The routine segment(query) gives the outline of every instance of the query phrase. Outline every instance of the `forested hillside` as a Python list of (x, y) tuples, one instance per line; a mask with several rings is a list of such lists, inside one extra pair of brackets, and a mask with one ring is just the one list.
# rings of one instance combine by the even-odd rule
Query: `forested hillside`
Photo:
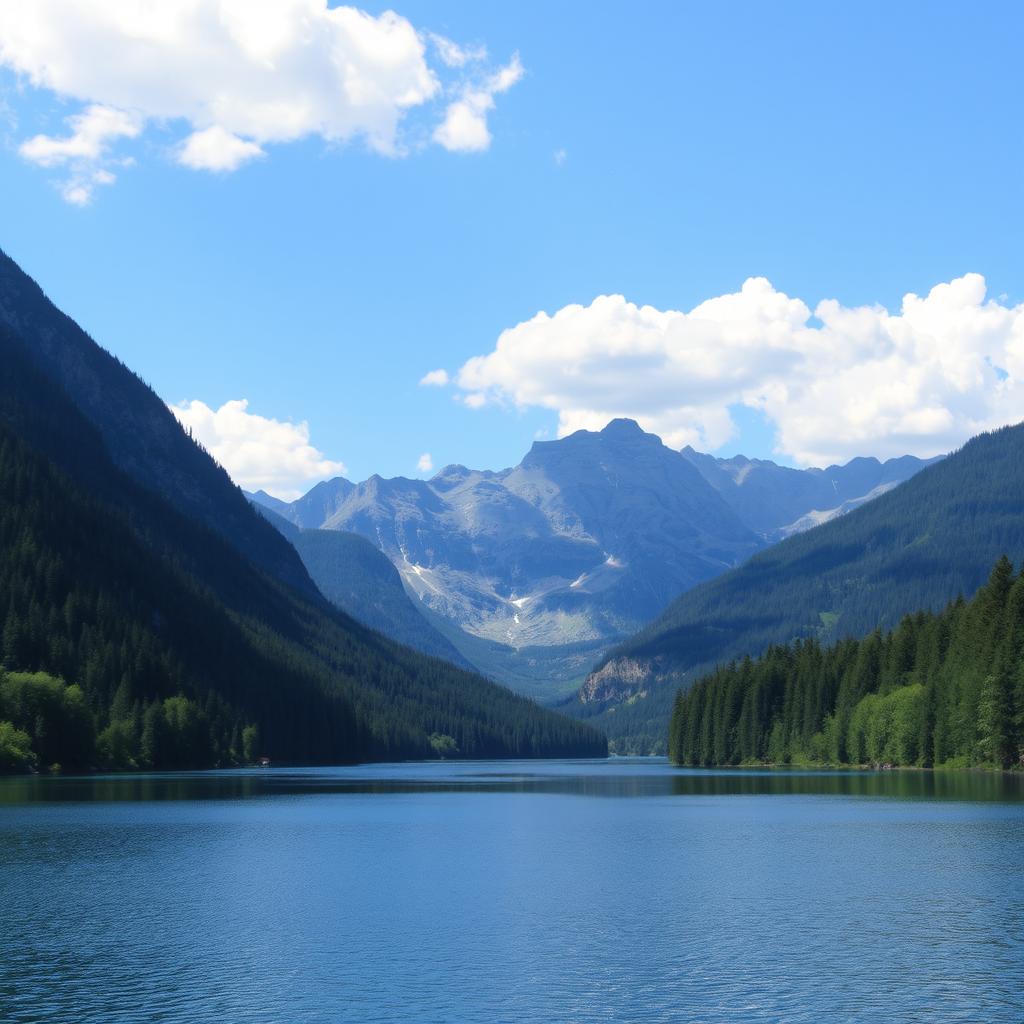
[(876, 764), (1006, 768), (1024, 763), (1024, 574), (1016, 574), (1005, 556), (996, 564), (987, 583), (969, 603), (959, 599), (940, 613), (922, 611), (904, 618), (896, 629), (886, 633), (876, 630), (861, 640), (849, 639), (825, 648), (813, 638), (770, 648), (762, 658), (729, 663), (677, 697), (670, 728), (669, 751), (676, 763), (695, 765), (732, 765), (750, 763)]
[(243, 495), (223, 469), (186, 435), (164, 402), (143, 381), (85, 333), (72, 319), (51, 303), (39, 286), (0, 250), (0, 327), (6, 326), (10, 339), (20, 339), (25, 356), (44, 376), (50, 386), (64, 391), (80, 416), (98, 433), (109, 461), (137, 483), (158, 494), (182, 514), (220, 534), (250, 560), (291, 586), (312, 596), (316, 591), (296, 554), (267, 523), (253, 513)]
[(959, 594), (970, 597), (984, 582), (991, 566), (1003, 552), (1018, 562), (1024, 553), (1024, 424), (977, 436), (954, 454), (925, 469), (895, 489), (839, 519), (782, 542), (750, 559), (742, 566), (681, 596), (649, 627), (615, 650), (584, 685), (582, 713), (599, 719), (619, 749), (641, 749), (664, 742), (675, 691), (720, 664), (805, 636), (825, 643), (894, 627), (907, 612), (939, 609)]
[[(308, 580), (294, 551), (236, 495), (266, 558), (257, 566), (224, 535), (130, 475), (112, 457), (105, 437), (35, 357), (29, 340), (0, 325), (0, 656), (0, 757), (10, 766), (61, 764), (65, 767), (191, 767), (235, 763), (263, 753), (275, 759), (306, 763), (438, 756), (547, 756), (604, 754), (605, 740), (592, 730), (541, 709), (468, 672), (393, 644), (330, 607), (312, 587), (292, 588), (273, 571), (292, 557), (302, 578)], [(213, 461), (183, 435), (199, 460)], [(201, 489), (204, 476), (187, 478)], [(275, 553), (280, 543), (292, 556)]]

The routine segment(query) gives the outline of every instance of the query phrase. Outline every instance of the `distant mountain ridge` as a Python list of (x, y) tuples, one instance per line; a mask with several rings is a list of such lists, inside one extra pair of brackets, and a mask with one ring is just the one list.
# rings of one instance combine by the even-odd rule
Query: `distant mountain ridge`
[(676, 453), (631, 420), (616, 419), (599, 432), (580, 431), (559, 440), (536, 442), (518, 466), (492, 473), (449, 464), (429, 480), (373, 476), (357, 485), (341, 477), (320, 483), (300, 499), (287, 505), (265, 494), (252, 496), (299, 527), (355, 532), (377, 546), (395, 565), (407, 590), (469, 662), (508, 685), (545, 700), (572, 689), (602, 652), (654, 618), (679, 594), (738, 565), (787, 530), (815, 524), (799, 517), (840, 514), (919, 470), (925, 463), (910, 457), (884, 463), (865, 458), (826, 471), (790, 469), (762, 461), (717, 459), (687, 449)]
[(775, 541), (829, 521), (892, 489), (939, 458), (924, 460), (911, 456), (890, 459), (883, 463), (872, 457), (858, 457), (843, 465), (832, 465), (826, 468), (797, 469), (783, 466), (768, 460), (749, 459), (741, 455), (726, 459), (700, 453), (688, 445), (681, 452), (717, 491), (748, 527), (769, 540)]

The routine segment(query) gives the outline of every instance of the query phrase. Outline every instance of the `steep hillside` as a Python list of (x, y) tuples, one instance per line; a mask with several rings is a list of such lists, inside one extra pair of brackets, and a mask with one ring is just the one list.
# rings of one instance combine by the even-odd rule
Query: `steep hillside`
[(582, 714), (595, 717), (620, 746), (663, 746), (673, 692), (715, 665), (802, 636), (828, 641), (894, 626), (905, 613), (940, 608), (959, 594), (970, 595), (984, 582), (989, 568), (1003, 552), (1016, 560), (1024, 553), (1024, 424), (977, 437), (958, 452), (929, 467), (890, 492), (836, 520), (782, 542), (750, 559), (745, 565), (681, 596), (651, 625), (614, 651), (588, 679), (580, 694)]
[(315, 590), (294, 550), (263, 520), (253, 513), (244, 497), (225, 472), (183, 432), (164, 402), (132, 372), (99, 346), (47, 299), (40, 288), (5, 254), (0, 251), (0, 326), (6, 326), (13, 336), (24, 340), (27, 355), (52, 385), (63, 388), (81, 416), (99, 432), (111, 461), (138, 483), (164, 497), (174, 508), (220, 533), (249, 558), (281, 580), (311, 596)]
[[(0, 325), (0, 589), (0, 627), (3, 667), (14, 672), (46, 672), (80, 686), (90, 722), (103, 742), (90, 755), (97, 764), (175, 766), (232, 762), (243, 755), (241, 735), (255, 727), (262, 752), (283, 760), (315, 762), (431, 756), (438, 749), (463, 756), (527, 756), (602, 753), (602, 738), (465, 671), (391, 643), (329, 606), (310, 582), (293, 548), (256, 514), (203, 452), (181, 433), (192, 453), (183, 467), (172, 463), (178, 442), (169, 445), (170, 473), (195, 491), (195, 501), (176, 502), (129, 473), (135, 464), (113, 456), (106, 433), (86, 416), (46, 360), (37, 359), (35, 339)], [(214, 506), (225, 493), (236, 496), (252, 523), (244, 531), (274, 557), (254, 563), (207, 521), (202, 509)], [(119, 392), (126, 370), (119, 368), (105, 377), (96, 404), (131, 405)], [(17, 715), (50, 692), (47, 684), (15, 681)], [(299, 590), (272, 569), (297, 565)], [(185, 747), (165, 739), (179, 734), (192, 737)], [(217, 482), (212, 495), (201, 493), (206, 478)], [(28, 714), (48, 735), (45, 716)], [(65, 365), (54, 341), (54, 362)]]
[(433, 657), (438, 657), (471, 671), (476, 670), (438, 628), (428, 622), (426, 609), (407, 594), (397, 570), (384, 554), (369, 541), (353, 533), (302, 528), (274, 510), (274, 503), (289, 508), (286, 504), (261, 491), (247, 495), (254, 508), (265, 518), (295, 547), (311, 577), (325, 597), (335, 606), (362, 624), (399, 643)]

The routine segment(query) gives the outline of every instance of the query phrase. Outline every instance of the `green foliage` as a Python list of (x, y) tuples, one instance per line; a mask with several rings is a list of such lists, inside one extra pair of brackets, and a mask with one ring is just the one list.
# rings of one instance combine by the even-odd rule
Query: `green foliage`
[(68, 686), (61, 680), (42, 672), (32, 673), (0, 673), (0, 719), (6, 720), (29, 736), (32, 748), (40, 763), (45, 766), (57, 764), (74, 769), (89, 767), (94, 759), (95, 727), (92, 714), (85, 701), (82, 689), (76, 685)]
[(141, 767), (140, 737), (137, 722), (131, 719), (115, 719), (98, 734), (97, 743), (98, 766), (106, 770), (131, 770)]
[(924, 611), (906, 617), (888, 634), (877, 630), (860, 640), (845, 640), (826, 648), (813, 638), (771, 647), (762, 657), (724, 665), (676, 698), (669, 733), (670, 756), (678, 763), (696, 765), (757, 763), (939, 765), (1005, 768), (1024, 763), (1024, 573), (1015, 576), (1011, 562), (1004, 555), (972, 601), (957, 600), (940, 613)]
[(141, 748), (143, 762), (146, 766), (173, 769), (192, 767), (209, 767), (217, 763), (217, 749), (207, 716), (194, 702), (178, 694), (148, 707), (144, 715)]
[[(908, 765), (920, 764), (926, 752), (919, 749), (923, 719), (926, 712), (926, 697), (924, 685), (915, 684), (899, 688), (885, 696), (876, 693), (868, 694), (854, 708), (848, 728), (846, 742), (847, 757), (854, 763), (886, 763)], [(823, 743), (818, 749), (825, 754), (826, 749)]]
[(259, 746), (259, 727), (254, 724), (249, 724), (243, 729), (242, 736), (242, 756), (245, 763), (250, 764), (254, 763), (260, 755)]
[(457, 744), (454, 737), (437, 733), (433, 733), (430, 737), (431, 746), (436, 756), (442, 759), (458, 756), (459, 752)]
[(0, 721), (0, 772), (7, 771), (26, 771), (34, 768), (37, 760), (34, 752), (31, 747), (31, 737), (25, 732), (16, 728), (13, 723), (6, 721)]

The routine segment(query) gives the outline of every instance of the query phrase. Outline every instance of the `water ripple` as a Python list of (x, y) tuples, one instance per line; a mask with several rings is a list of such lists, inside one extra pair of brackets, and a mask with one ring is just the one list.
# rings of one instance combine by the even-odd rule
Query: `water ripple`
[(1024, 1012), (1024, 804), (1009, 790), (982, 780), (977, 799), (926, 786), (913, 793), (807, 774), (740, 786), (728, 773), (677, 773), (663, 764), (397, 766), (256, 776), (251, 792), (240, 792), (237, 774), (153, 779), (150, 798), (140, 795), (140, 780), (0, 782), (0, 1020), (11, 1023), (332, 1024), (339, 1022), (683, 1022), (689, 1024), (868, 1022), (1021, 1024)]

